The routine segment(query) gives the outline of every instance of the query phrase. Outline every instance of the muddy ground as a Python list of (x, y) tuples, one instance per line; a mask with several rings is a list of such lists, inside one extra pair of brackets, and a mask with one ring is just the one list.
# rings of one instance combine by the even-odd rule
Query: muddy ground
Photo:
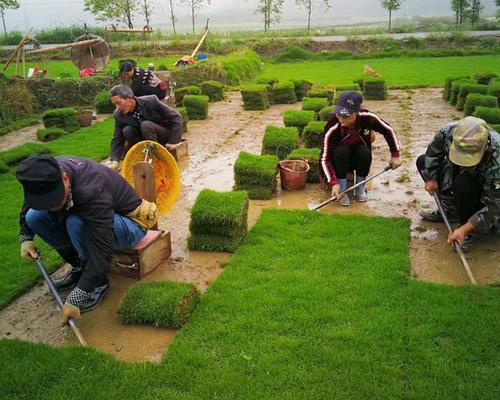
[[(366, 204), (353, 202), (350, 208), (333, 204), (323, 207), (322, 213), (356, 213), (387, 216), (405, 216), (411, 220), (411, 276), (421, 280), (458, 285), (467, 284), (468, 280), (459, 258), (445, 242), (445, 227), (441, 224), (423, 222), (418, 215), (419, 208), (433, 208), (433, 199), (422, 190), (422, 183), (414, 166), (416, 157), (423, 152), (437, 129), (449, 120), (461, 118), (461, 114), (442, 100), (440, 89), (392, 90), (387, 102), (366, 101), (366, 106), (396, 127), (403, 146), (403, 166), (397, 170), (385, 173), (369, 185), (369, 200)], [(227, 101), (210, 104), (210, 118), (205, 121), (190, 121), (187, 135), (190, 157), (180, 162), (182, 173), (182, 192), (173, 210), (160, 219), (160, 228), (172, 232), (172, 257), (145, 279), (152, 280), (168, 279), (192, 282), (203, 292), (223, 269), (222, 265), (230, 258), (229, 254), (189, 252), (186, 247), (190, 209), (201, 189), (231, 190), (233, 185), (233, 164), (240, 150), (260, 153), (264, 127), (269, 124), (282, 124), (282, 114), (286, 109), (300, 108), (300, 103), (292, 105), (276, 105), (265, 111), (243, 111), (239, 92), (227, 93)], [(79, 325), (89, 344), (122, 360), (131, 361), (159, 361), (165, 349), (175, 336), (175, 331), (145, 327), (125, 326), (117, 322), (116, 315), (120, 302), (133, 280), (112, 276), (112, 290), (100, 306), (84, 316)], [(69, 329), (59, 327), (58, 314), (44, 284), (41, 283), (0, 312), (0, 336), (45, 343), (58, 346), (76, 342)], [(480, 285), (498, 284), (500, 280), (500, 237), (487, 237), (482, 239), (467, 256), (473, 273)], [(254, 224), (264, 207), (311, 209), (329, 196), (317, 185), (308, 185), (305, 190), (296, 192), (278, 192), (270, 201), (251, 201), (249, 212), (249, 226)], [(372, 172), (378, 172), (387, 165), (389, 154), (385, 140), (380, 136), (374, 144), (374, 160)]]

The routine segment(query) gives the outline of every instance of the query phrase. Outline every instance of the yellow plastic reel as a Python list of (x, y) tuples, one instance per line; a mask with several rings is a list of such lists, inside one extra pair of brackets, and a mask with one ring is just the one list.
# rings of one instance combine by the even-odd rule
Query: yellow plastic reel
[(141, 141), (133, 146), (127, 153), (123, 162), (121, 174), (128, 182), (132, 186), (134, 186), (134, 173), (133, 168), (136, 163), (147, 161), (151, 163), (154, 171), (157, 204), (159, 216), (163, 215), (173, 207), (180, 192), (180, 172), (177, 164), (173, 156), (161, 145), (152, 141)]

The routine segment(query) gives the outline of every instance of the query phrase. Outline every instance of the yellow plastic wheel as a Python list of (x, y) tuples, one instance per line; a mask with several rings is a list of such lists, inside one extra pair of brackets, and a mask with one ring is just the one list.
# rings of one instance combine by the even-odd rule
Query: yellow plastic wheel
[(134, 173), (133, 168), (136, 163), (147, 161), (152, 164), (154, 172), (157, 204), (159, 216), (163, 215), (173, 207), (180, 192), (180, 172), (177, 164), (173, 156), (161, 145), (152, 141), (141, 141), (133, 146), (127, 153), (123, 162), (121, 174), (127, 180), (130, 185), (134, 186)]

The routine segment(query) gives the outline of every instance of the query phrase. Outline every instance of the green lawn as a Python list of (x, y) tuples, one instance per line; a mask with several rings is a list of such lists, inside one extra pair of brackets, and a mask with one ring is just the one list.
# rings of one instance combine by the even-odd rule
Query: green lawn
[(328, 215), (307, 211), (266, 210), (220, 276), (208, 290), (199, 306), (166, 353), (161, 365), (120, 363), (94, 350), (79, 347), (53, 348), (11, 340), (0, 341), (1, 372), (0, 377), (0, 398), (77, 399), (369, 399), (499, 399), (500, 291), (494, 288), (452, 287), (413, 281), (408, 278), (409, 258), (408, 254), (409, 220), (392, 218)]
[(351, 60), (312, 61), (290, 63), (267, 63), (259, 76), (269, 78), (276, 77), (281, 81), (289, 79), (306, 79), (318, 84), (349, 84), (356, 78), (363, 75), (363, 65), (368, 65), (384, 76), (389, 87), (443, 86), (445, 77), (456, 74), (473, 74), (477, 72), (492, 71), (500, 76), (500, 55), (489, 55), (485, 56), (452, 57), (434, 58), (398, 58)]

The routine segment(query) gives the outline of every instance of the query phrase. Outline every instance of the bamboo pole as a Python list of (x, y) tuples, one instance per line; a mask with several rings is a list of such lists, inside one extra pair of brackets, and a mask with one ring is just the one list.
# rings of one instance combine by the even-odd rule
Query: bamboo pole
[(106, 27), (105, 30), (107, 32), (126, 33), (152, 33), (153, 31), (153, 29), (132, 29), (120, 28), (122, 29), (110, 28)]
[(27, 54), (30, 55), (34, 54), (38, 54), (66, 48), (68, 48), (88, 46), (99, 43), (102, 39), (91, 39), (87, 40), (71, 43), (41, 49), (29, 51)]
[(3, 72), (4, 72), (16, 56), (21, 48), (23, 47), (25, 43), (28, 39), (31, 32), (33, 28), (30, 28), (29, 30), (23, 37), (5, 64), (4, 64), (2, 73)]

